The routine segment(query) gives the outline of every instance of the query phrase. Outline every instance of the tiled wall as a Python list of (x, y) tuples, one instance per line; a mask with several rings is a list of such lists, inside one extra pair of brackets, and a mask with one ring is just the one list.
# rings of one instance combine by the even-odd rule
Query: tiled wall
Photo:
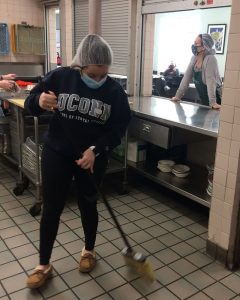
[[(26, 22), (30, 25), (39, 26), (43, 26), (44, 22), (43, 15), (43, 8), (39, 1), (33, 0), (9, 0), (5, 1), (1, 0), (0, 3), (0, 21), (8, 24), (10, 29), (11, 24), (19, 24), (22, 22)], [(0, 62), (35, 62), (37, 63), (44, 62), (44, 56), (34, 55), (24, 55), (14, 54), (10, 51), (9, 55), (0, 55)], [(11, 46), (10, 49), (11, 51)]]
[(240, 0), (232, 0), (232, 12), (230, 30), (224, 85), (223, 96), (223, 101), (220, 116), (220, 125), (215, 164), (213, 192), (212, 204), (210, 213), (209, 230), (209, 240), (227, 250), (229, 246), (229, 240), (231, 232), (231, 222), (234, 217), (233, 204), (240, 199), (236, 190), (238, 178), (237, 174), (239, 166), (240, 138)]

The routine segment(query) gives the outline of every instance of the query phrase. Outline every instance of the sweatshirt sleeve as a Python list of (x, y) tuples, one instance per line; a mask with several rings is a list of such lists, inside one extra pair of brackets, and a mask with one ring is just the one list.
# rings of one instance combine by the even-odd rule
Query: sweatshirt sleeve
[(53, 79), (54, 75), (54, 71), (51, 71), (43, 78), (41, 82), (36, 85), (31, 91), (29, 96), (26, 99), (24, 103), (24, 108), (33, 116), (38, 116), (44, 113), (46, 111), (40, 107), (39, 104), (39, 99), (42, 92), (47, 91), (49, 90), (54, 91), (54, 81)]
[(205, 67), (206, 65), (205, 72), (205, 76), (207, 88), (208, 95), (209, 101), (209, 105), (211, 106), (216, 103), (216, 97), (217, 81), (219, 77), (219, 73), (218, 68), (216, 57), (214, 55), (211, 55), (207, 56), (207, 61)]
[(131, 117), (131, 113), (126, 93), (121, 89), (120, 90), (117, 97), (114, 97), (113, 102), (111, 109), (111, 115), (106, 125), (106, 130), (104, 135), (98, 138), (96, 142), (94, 152), (97, 154), (101, 153), (105, 151), (110, 151), (121, 143), (121, 139), (124, 135)]
[(195, 57), (192, 57), (192, 58), (184, 74), (184, 76), (177, 91), (175, 96), (180, 99), (184, 96), (185, 93), (188, 88), (193, 76), (193, 67), (195, 59)]

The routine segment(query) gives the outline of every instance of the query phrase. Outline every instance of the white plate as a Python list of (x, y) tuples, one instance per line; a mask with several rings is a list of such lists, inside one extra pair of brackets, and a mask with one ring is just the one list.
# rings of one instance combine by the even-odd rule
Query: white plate
[(171, 167), (175, 165), (175, 162), (171, 160), (159, 160), (158, 162), (158, 166), (171, 166)]
[(190, 171), (190, 167), (186, 166), (188, 165), (179, 164), (178, 165), (174, 165), (173, 169), (172, 169), (174, 173), (182, 174), (185, 173), (189, 173)]
[(157, 168), (162, 172), (166, 173), (170, 173), (172, 171), (172, 167), (168, 166), (166, 166), (158, 165)]
[(172, 170), (172, 172), (176, 177), (183, 178), (187, 177), (189, 174), (189, 172), (181, 173), (177, 173)]

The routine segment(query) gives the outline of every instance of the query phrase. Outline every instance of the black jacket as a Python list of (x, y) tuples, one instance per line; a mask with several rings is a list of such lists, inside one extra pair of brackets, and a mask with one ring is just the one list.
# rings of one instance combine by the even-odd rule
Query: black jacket
[(40, 115), (45, 112), (39, 105), (39, 100), (40, 94), (44, 91), (53, 91), (57, 97), (58, 105), (58, 110), (54, 112), (50, 121), (48, 130), (45, 141), (48, 146), (61, 153), (79, 158), (80, 153), (84, 152), (89, 146), (96, 146), (95, 153), (102, 153), (111, 150), (121, 143), (121, 138), (124, 134), (130, 119), (130, 110), (126, 93), (118, 83), (109, 77), (101, 87), (95, 90), (88, 88), (81, 78), (80, 71), (67, 67), (63, 67), (50, 72), (44, 78), (37, 86), (33, 88), (24, 105), (31, 115), (36, 116)]

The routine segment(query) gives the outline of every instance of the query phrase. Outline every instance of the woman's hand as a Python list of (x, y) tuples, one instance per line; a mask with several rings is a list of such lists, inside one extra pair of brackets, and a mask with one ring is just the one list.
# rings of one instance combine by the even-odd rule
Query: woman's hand
[(177, 97), (175, 96), (171, 98), (171, 100), (176, 102), (181, 100)]
[(16, 74), (9, 74), (5, 75), (2, 75), (3, 80), (12, 80), (16, 78)]
[(83, 169), (90, 169), (90, 172), (93, 173), (93, 169), (95, 160), (95, 156), (94, 152), (90, 149), (88, 149), (83, 153), (83, 157), (75, 161), (77, 165), (81, 167)]
[(3, 80), (1, 81), (0, 82), (0, 87), (5, 90), (8, 91), (15, 91), (16, 83), (14, 81), (8, 80)]
[(52, 111), (58, 107), (57, 104), (57, 97), (52, 91), (48, 91), (48, 93), (43, 92), (40, 96), (39, 101), (39, 106), (43, 109), (48, 111)]
[(217, 103), (215, 103), (212, 105), (212, 109), (220, 109), (221, 107), (222, 106)]

